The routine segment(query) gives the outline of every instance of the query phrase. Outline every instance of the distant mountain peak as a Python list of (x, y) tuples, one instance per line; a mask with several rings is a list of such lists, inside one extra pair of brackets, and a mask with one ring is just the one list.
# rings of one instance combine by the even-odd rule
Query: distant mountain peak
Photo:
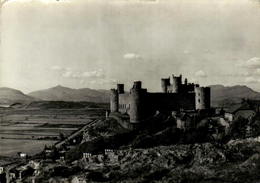
[(19, 90), (6, 87), (0, 87), (0, 103), (3, 103), (10, 104), (18, 102), (22, 102), (26, 101), (26, 102), (35, 100), (36, 99), (32, 97), (24, 94), (24, 93)]
[(110, 94), (107, 90), (101, 91), (87, 88), (75, 89), (71, 88), (62, 86), (63, 85), (57, 85), (57, 86), (43, 90), (35, 91), (28, 94), (29, 95), (43, 100), (54, 101), (83, 101), (101, 103), (108, 103), (109, 101), (109, 94)]
[(242, 99), (255, 99), (259, 100), (260, 98), (260, 93), (252, 89), (245, 85), (224, 86), (222, 85), (211, 85), (211, 99), (213, 106), (219, 106), (232, 105), (236, 103), (241, 103)]
[(73, 89), (71, 88), (60, 85), (57, 85), (51, 88), (48, 89)]
[(64, 86), (60, 85), (56, 85), (56, 86), (52, 88), (64, 88)]
[(13, 91), (23, 93), (22, 91), (15, 89), (7, 87), (0, 87), (0, 90), (3, 91)]

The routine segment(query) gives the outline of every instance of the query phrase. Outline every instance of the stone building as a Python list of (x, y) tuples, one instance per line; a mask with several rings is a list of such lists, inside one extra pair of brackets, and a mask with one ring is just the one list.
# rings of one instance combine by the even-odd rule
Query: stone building
[(188, 83), (187, 78), (182, 84), (182, 76), (176, 76), (172, 75), (172, 83), (170, 82), (170, 78), (165, 78), (161, 79), (161, 84), (162, 92), (157, 92), (153, 93), (149, 92), (144, 88), (142, 88), (142, 81), (135, 81), (129, 93), (124, 91), (124, 84), (117, 84), (117, 89), (111, 89), (110, 106), (111, 112), (118, 112), (129, 115), (131, 123), (139, 123), (144, 120), (155, 114), (156, 110), (157, 111), (170, 114), (172, 111), (189, 110), (210, 110), (210, 87), (201, 87), (197, 84), (192, 83)]

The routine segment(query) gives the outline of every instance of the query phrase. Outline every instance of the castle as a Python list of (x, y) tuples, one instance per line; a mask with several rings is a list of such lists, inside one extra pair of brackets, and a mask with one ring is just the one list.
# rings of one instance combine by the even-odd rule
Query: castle
[(124, 91), (124, 84), (117, 84), (117, 89), (111, 89), (110, 106), (111, 112), (119, 112), (123, 114), (128, 114), (130, 118), (130, 123), (139, 123), (143, 121), (156, 113), (156, 111), (165, 112), (170, 113), (168, 112), (184, 110), (192, 111), (210, 110), (210, 87), (201, 87), (197, 84), (192, 83), (188, 83), (186, 78), (182, 84), (182, 75), (178, 76), (172, 75), (172, 83), (170, 82), (170, 78), (161, 78), (161, 84), (162, 92), (152, 93), (148, 92), (147, 89), (143, 88), (141, 81), (135, 81), (129, 93)]

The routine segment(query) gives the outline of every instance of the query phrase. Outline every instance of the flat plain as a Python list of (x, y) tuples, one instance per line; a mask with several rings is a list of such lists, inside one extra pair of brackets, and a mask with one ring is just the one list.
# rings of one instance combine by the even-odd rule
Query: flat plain
[(33, 155), (39, 152), (43, 149), (45, 145), (49, 146), (55, 144), (59, 140), (60, 136), (67, 136), (80, 128), (91, 121), (105, 114), (105, 109), (102, 107), (96, 107), (92, 108), (85, 107), (83, 108), (70, 109), (58, 108), (33, 108), (10, 109), (0, 109), (0, 156), (7, 156), (12, 157), (17, 156), (17, 152), (23, 152), (29, 155)]

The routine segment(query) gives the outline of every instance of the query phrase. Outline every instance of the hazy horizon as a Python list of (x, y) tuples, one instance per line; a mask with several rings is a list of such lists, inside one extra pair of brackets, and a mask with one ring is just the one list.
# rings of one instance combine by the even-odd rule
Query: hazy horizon
[[(49, 88), (42, 88), (35, 90), (27, 92), (24, 91), (18, 88), (13, 88), (4, 86), (0, 86), (0, 88), (7, 88), (16, 90), (20, 91), (25, 94), (27, 95), (28, 94), (35, 92), (51, 89), (57, 87), (61, 87), (73, 89), (83, 89), (87, 88), (85, 89), (100, 90), (109, 90), (113, 88), (116, 88), (116, 84), (110, 88), (101, 88), (97, 89), (88, 87), (83, 87), (75, 88), (63, 85), (59, 85), (58, 83), (58, 85), (47, 87)], [(245, 86), (251, 89), (249, 86), (245, 85), (227, 85), (219, 84), (215, 84), (213, 85), (204, 85), (207, 86), (215, 86), (220, 85), (226, 87)], [(148, 92), (161, 92), (161, 89), (157, 89), (159, 90), (149, 91), (148, 89)], [(125, 87), (125, 91), (130, 91), (131, 86), (126, 88)], [(254, 91), (259, 92), (260, 92), (260, 91), (256, 90), (253, 89)]]
[(141, 80), (149, 91), (160, 91), (160, 79), (167, 76), (183, 74), (189, 81), (198, 83), (202, 85), (210, 85), (221, 84), (226, 86), (239, 85), (245, 85), (260, 92), (260, 37), (259, 33), (260, 27), (260, 2), (255, 0), (179, 0), (174, 1), (160, 0), (111, 0), (107, 1), (81, 0), (11, 0), (3, 4), (1, 11), (1, 67), (0, 86), (14, 88), (27, 93), (60, 85), (72, 88), (108, 89), (114, 87), (116, 83), (125, 83), (128, 90), (134, 80)]

